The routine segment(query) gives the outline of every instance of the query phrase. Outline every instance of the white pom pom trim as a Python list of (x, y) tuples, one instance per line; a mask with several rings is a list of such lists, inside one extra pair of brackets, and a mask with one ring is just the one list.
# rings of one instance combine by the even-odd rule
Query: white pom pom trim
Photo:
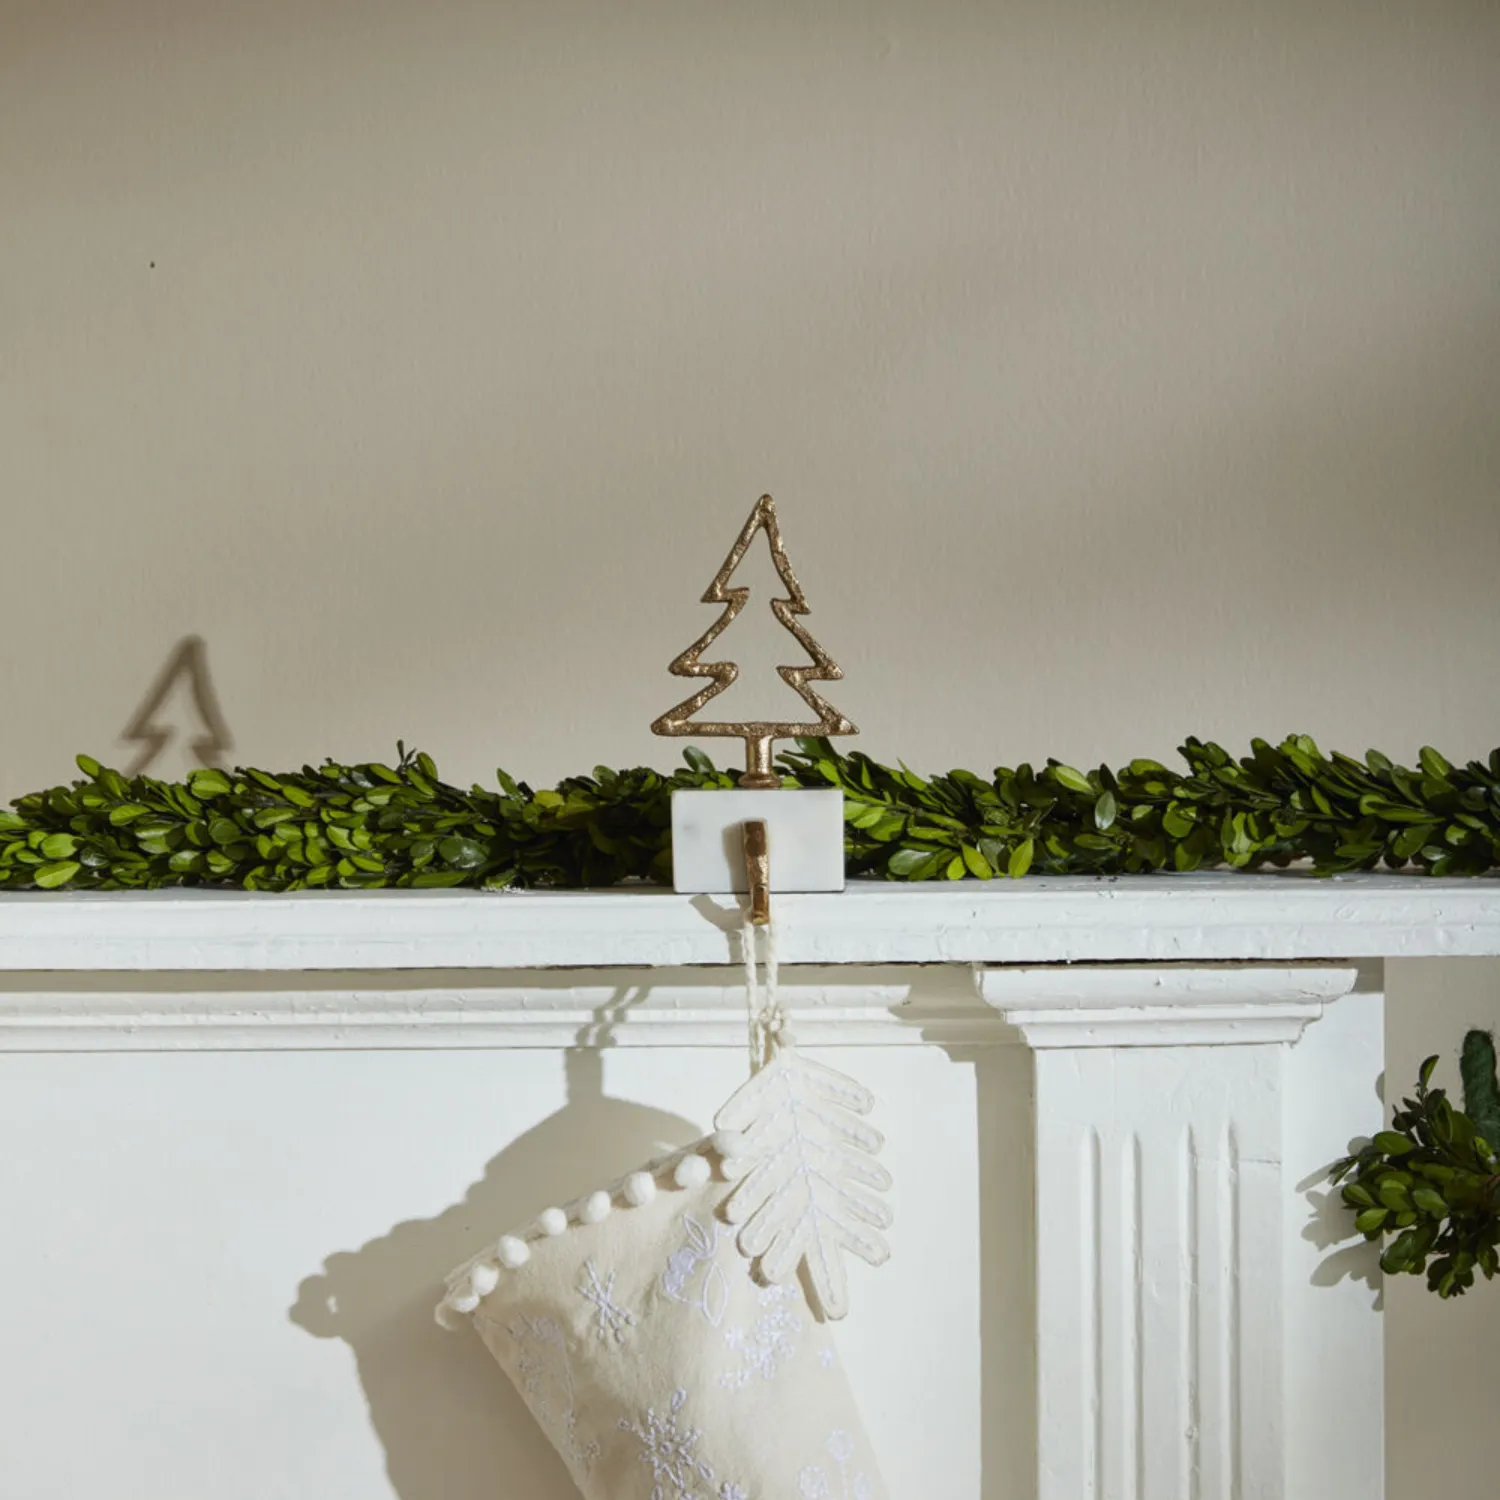
[[(565, 1233), (574, 1219), (583, 1224), (599, 1224), (615, 1209), (614, 1192), (630, 1205), (638, 1208), (652, 1202), (661, 1186), (656, 1174), (670, 1172), (672, 1181), (680, 1189), (698, 1188), (713, 1178), (713, 1163), (699, 1150), (707, 1149), (723, 1159), (730, 1176), (735, 1175), (730, 1165), (745, 1143), (742, 1133), (720, 1130), (698, 1149), (679, 1157), (666, 1156), (625, 1177), (611, 1189), (599, 1189), (569, 1208), (550, 1207), (539, 1213), (534, 1227), (544, 1236), (555, 1237)], [(445, 1329), (457, 1329), (498, 1286), (502, 1267), (515, 1270), (530, 1262), (532, 1247), (519, 1235), (503, 1235), (492, 1253), (493, 1258), (476, 1261), (455, 1272), (447, 1295), (434, 1312), (436, 1322)]]
[(641, 1207), (651, 1202), (656, 1195), (656, 1184), (651, 1174), (644, 1171), (638, 1171), (629, 1175), (625, 1180), (622, 1191), (627, 1203), (634, 1207)]
[(702, 1155), (692, 1154), (685, 1157), (677, 1164), (673, 1174), (676, 1185), (683, 1189), (699, 1187), (708, 1182), (711, 1175), (711, 1168), (709, 1163)]
[(523, 1240), (514, 1236), (504, 1236), (498, 1241), (497, 1254), (502, 1265), (509, 1269), (517, 1269), (525, 1265), (530, 1259), (530, 1248)]

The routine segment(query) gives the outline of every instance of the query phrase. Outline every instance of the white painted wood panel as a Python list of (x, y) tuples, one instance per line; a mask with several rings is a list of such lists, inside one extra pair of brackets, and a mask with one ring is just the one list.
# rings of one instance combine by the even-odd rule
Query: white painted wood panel
[[(494, 1500), (569, 1500), (567, 1479), (500, 1372), (469, 1333), (443, 1334), (431, 1320), (443, 1272), (515, 1220), (633, 1164), (663, 1142), (691, 1140), (744, 1071), (735, 1050), (640, 1048), (620, 1051), (496, 1050), (10, 1054), (0, 1059), (0, 1199), (6, 1206), (0, 1261), (0, 1493), (8, 1500), (204, 1500)], [(896, 1495), (1029, 1500), (1031, 1438), (1013, 1413), (1030, 1403), (1030, 1313), (1025, 1256), (1030, 1160), (983, 1142), (978, 1121), (1025, 1132), (1029, 1060), (1023, 1048), (988, 1049), (977, 1064), (933, 1048), (859, 1048), (820, 1052), (874, 1087), (895, 1181), (894, 1260), (878, 1274), (856, 1265), (853, 1315), (836, 1333)]]

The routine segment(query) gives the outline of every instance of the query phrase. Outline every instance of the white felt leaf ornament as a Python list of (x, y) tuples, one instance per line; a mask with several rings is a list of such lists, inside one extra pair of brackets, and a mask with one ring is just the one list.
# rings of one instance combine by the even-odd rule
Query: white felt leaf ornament
[(731, 1224), (739, 1225), (738, 1246), (747, 1258), (757, 1261), (760, 1278), (773, 1285), (788, 1283), (804, 1266), (807, 1282), (825, 1317), (840, 1320), (848, 1311), (847, 1279), (842, 1257), (846, 1250), (877, 1266), (890, 1256), (882, 1233), (892, 1222), (891, 1210), (876, 1194), (890, 1188), (891, 1176), (874, 1157), (884, 1144), (880, 1133), (860, 1118), (874, 1107), (873, 1095), (854, 1079), (802, 1056), (795, 1047), (783, 1041), (762, 1068), (732, 1096), (715, 1117), (724, 1175), (735, 1184), (723, 1211)]

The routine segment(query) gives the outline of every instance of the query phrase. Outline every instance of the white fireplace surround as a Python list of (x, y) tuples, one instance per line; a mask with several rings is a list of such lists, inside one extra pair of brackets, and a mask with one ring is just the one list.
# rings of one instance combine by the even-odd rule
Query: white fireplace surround
[[(966, 1118), (977, 1139), (912, 1141), (935, 1181), (909, 1184), (916, 1202), (953, 1201), (952, 1222), (970, 1235), (934, 1305), (973, 1308), (983, 1347), (965, 1331), (922, 1355), (932, 1366), (917, 1385), (910, 1357), (945, 1227), (927, 1211), (897, 1221), (897, 1268), (860, 1280), (855, 1311), (890, 1327), (855, 1339), (856, 1375), (895, 1493), (966, 1500), (1372, 1500), (1382, 1494), (1382, 1366), (1377, 1274), (1317, 1177), (1355, 1134), (1380, 1128), (1383, 958), (1500, 955), (1500, 884), (1485, 879), (1212, 875), (925, 886), (857, 885), (842, 894), (774, 897), (785, 1001), (810, 1046), (896, 1048), (869, 1065), (894, 1143), (932, 1129), (957, 1106), (949, 1068), (974, 1065), (991, 1083)], [(480, 1049), (665, 1049), (639, 1060), (665, 1096), (680, 1086), (675, 1048), (743, 1048), (738, 899), (621, 890), (589, 893), (21, 894), (0, 897), (0, 1071), (11, 1133), (82, 1080), (80, 1054), (118, 1054), (87, 1088), (193, 1087), (182, 1071), (131, 1073), (163, 1055), (353, 1053), (390, 1068), (390, 1054), (457, 1054)], [(70, 1253), (34, 1179), (50, 1168), (47, 1136), (8, 1155), (26, 1159), (0, 1259), (5, 1281), (51, 1278)], [(32, 1400), (37, 1423), (0, 1447), (0, 1492), (30, 1500), (57, 1454), (23, 1341), (8, 1339), (0, 1358), (0, 1402)], [(121, 1495), (184, 1495), (213, 1468), (211, 1454), (177, 1462), (122, 1427), (108, 1461)], [(366, 1378), (389, 1489), (317, 1481), (319, 1495), (420, 1495)], [(120, 1365), (119, 1401), (131, 1403), (125, 1355), (78, 1325), (76, 1359)], [(159, 1209), (151, 1232), (200, 1237), (201, 1198)], [(285, 1494), (313, 1493), (302, 1446), (277, 1438)], [(326, 1399), (268, 1387), (257, 1391), (271, 1426), (284, 1403)], [(225, 1472), (217, 1490), (232, 1500), (266, 1482)], [(985, 1199), (1013, 1199), (1024, 1182), (1035, 1219)], [(924, 1391), (949, 1415), (913, 1420)], [(184, 1326), (209, 1315), (187, 1289)], [(1001, 1151), (992, 1132), (1030, 1127)], [(127, 1251), (116, 1294), (133, 1295)], [(266, 1152), (284, 1154), (269, 1112)], [(475, 1244), (504, 1225), (474, 1224)], [(543, 1477), (526, 1500), (552, 1500)], [(319, 1366), (318, 1381), (354, 1377)]]

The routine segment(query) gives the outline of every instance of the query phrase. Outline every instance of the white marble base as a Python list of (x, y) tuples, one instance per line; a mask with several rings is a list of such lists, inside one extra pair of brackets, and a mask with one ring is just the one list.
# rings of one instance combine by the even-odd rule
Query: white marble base
[(675, 791), (672, 796), (674, 887), (678, 893), (704, 894), (742, 892), (748, 889), (742, 842), (743, 823), (756, 818), (767, 823), (771, 891), (776, 892), (841, 892), (844, 888), (843, 793), (833, 789)]

